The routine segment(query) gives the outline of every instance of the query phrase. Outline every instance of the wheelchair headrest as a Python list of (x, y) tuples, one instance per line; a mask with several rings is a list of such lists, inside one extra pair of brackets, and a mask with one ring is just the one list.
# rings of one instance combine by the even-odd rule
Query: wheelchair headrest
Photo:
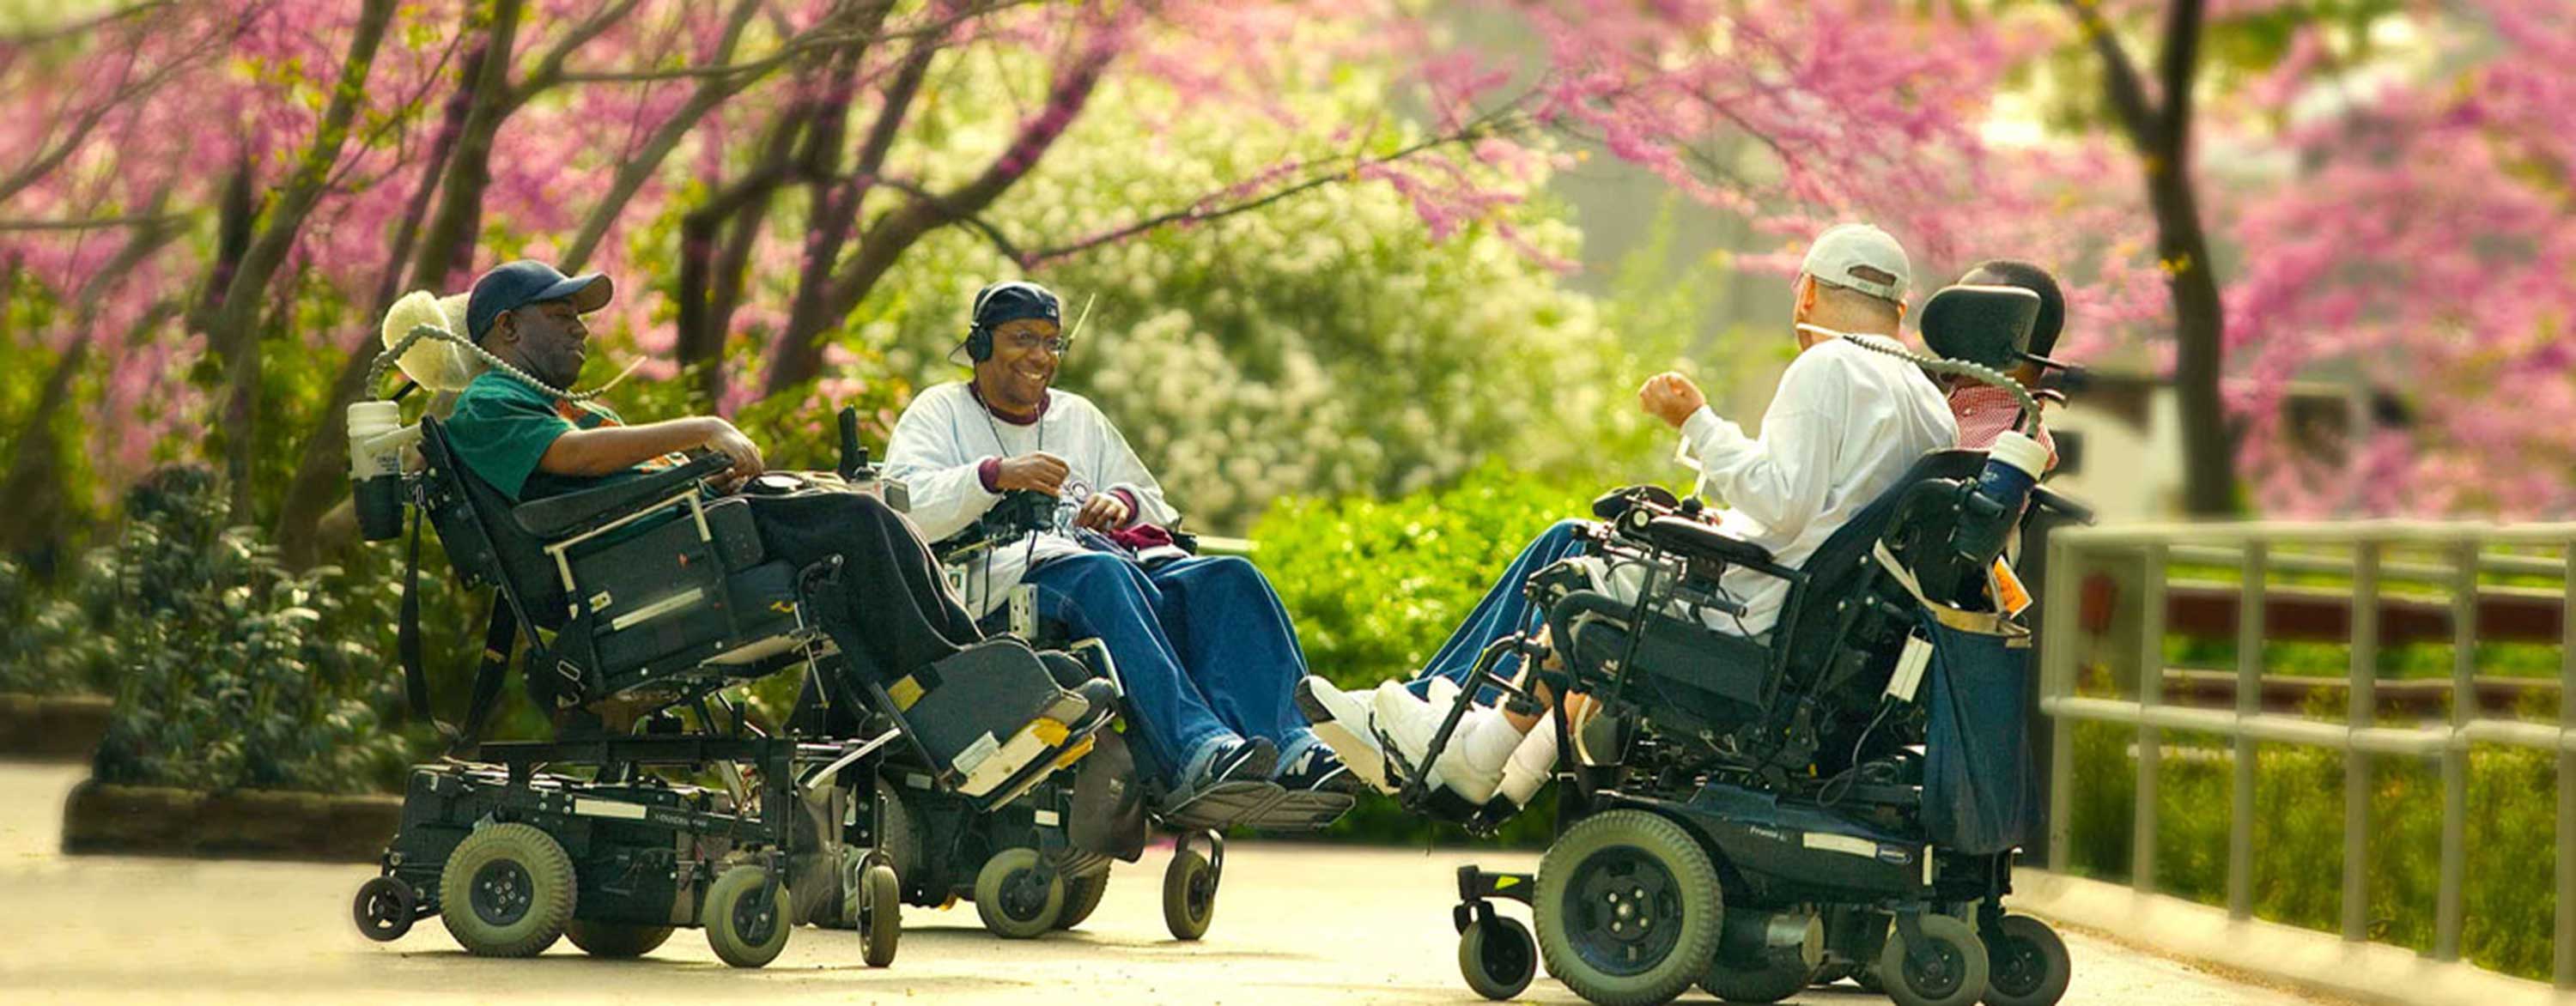
[(1934, 292), (1924, 305), (1919, 326), (1927, 348), (1943, 357), (2005, 370), (2022, 362), (2031, 329), (2041, 309), (2041, 298), (2034, 292), (2014, 286), (1953, 285)]

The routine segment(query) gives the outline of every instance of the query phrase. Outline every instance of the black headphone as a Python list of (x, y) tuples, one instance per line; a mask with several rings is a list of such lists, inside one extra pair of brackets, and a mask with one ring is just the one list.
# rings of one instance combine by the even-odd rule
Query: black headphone
[(969, 359), (976, 363), (988, 361), (993, 355), (994, 332), (980, 320), (987, 301), (996, 293), (1010, 287), (1026, 287), (1045, 295), (1052, 302), (1054, 294), (1041, 285), (1023, 280), (995, 282), (979, 291), (972, 302), (970, 328), (962, 347)]

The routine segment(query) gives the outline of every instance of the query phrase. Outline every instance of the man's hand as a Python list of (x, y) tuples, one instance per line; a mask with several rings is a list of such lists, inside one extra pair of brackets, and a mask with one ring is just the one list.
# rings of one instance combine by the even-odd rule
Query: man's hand
[(1064, 482), (1069, 474), (1069, 465), (1062, 459), (1042, 451), (1000, 460), (995, 478), (995, 486), (1002, 491), (1031, 490), (1052, 496), (1060, 494)]
[(710, 428), (703, 446), (727, 457), (733, 462), (720, 488), (729, 491), (765, 471), (765, 463), (758, 447), (727, 420), (720, 417), (703, 417)]
[(1105, 531), (1123, 526), (1131, 515), (1130, 509), (1122, 498), (1113, 493), (1096, 493), (1085, 500), (1074, 520), (1075, 526)]
[(1676, 428), (1683, 426), (1690, 416), (1706, 405), (1706, 397), (1690, 379), (1676, 372), (1667, 371), (1650, 378), (1639, 388), (1639, 400), (1643, 410)]

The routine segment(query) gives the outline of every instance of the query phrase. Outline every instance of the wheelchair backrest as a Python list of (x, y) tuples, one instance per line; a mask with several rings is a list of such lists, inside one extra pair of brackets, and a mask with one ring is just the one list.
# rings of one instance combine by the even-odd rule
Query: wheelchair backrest
[[(1824, 541), (1803, 567), (1810, 577), (1805, 600), (1786, 636), (1790, 655), (1789, 680), (1813, 687), (1836, 662), (1847, 662), (1846, 650), (1871, 648), (1890, 627), (1872, 602), (1887, 601), (1910, 613), (1912, 601), (1873, 558), (1874, 547), (1883, 540), (1909, 563), (1946, 561), (1936, 543), (1946, 543), (1958, 516), (1954, 503), (1935, 513), (1902, 513), (1910, 500), (1923, 500), (1916, 490), (1928, 484), (1976, 479), (1987, 455), (1979, 450), (1943, 449), (1920, 457), (1896, 482)], [(1892, 664), (1896, 653), (1891, 646), (1869, 662)]]
[(493, 583), (515, 601), (522, 615), (543, 628), (560, 629), (567, 616), (559, 579), (543, 552), (543, 543), (520, 528), (511, 516), (511, 502), (467, 466), (455, 454), (443, 424), (434, 418), (423, 417), (421, 449), (428, 464), (421, 476), (423, 505), (456, 572), (468, 584)]

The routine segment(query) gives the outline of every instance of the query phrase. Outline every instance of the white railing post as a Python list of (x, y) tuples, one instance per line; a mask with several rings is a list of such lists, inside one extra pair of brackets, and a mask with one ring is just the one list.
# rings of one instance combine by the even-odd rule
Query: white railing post
[(2475, 682), (2480, 543), (2475, 537), (2466, 537), (2456, 548), (2458, 568), (2453, 593), (2452, 618), (2455, 655), (2452, 679), (2451, 725), (2454, 729), (2453, 741), (2441, 754), (2443, 805), (2433, 958), (2447, 962), (2459, 959), (2463, 912), (2469, 750), (2465, 728), (2481, 713)]
[(2235, 706), (2239, 728), (2233, 737), (2234, 762), (2231, 783), (2232, 811), (2228, 850), (2227, 885), (2228, 910), (2234, 919), (2251, 918), (2252, 908), (2253, 827), (2255, 812), (2256, 740), (2243, 729), (2249, 719), (2262, 713), (2261, 698), (2269, 546), (2260, 538), (2246, 542), (2242, 555), (2242, 583), (2238, 624), (2238, 662)]
[(2561, 614), (2562, 665), (2559, 722), (2562, 739), (2557, 755), (2557, 815), (2555, 841), (2555, 914), (2553, 938), (2553, 978), (2559, 989), (2576, 989), (2576, 750), (2564, 742), (2565, 731), (2576, 724), (2576, 539), (2569, 540), (2563, 557), (2566, 586)]
[[(2378, 573), (2384, 545), (2367, 529), (2356, 546), (2350, 625), (2352, 637), (2348, 689), (2347, 730), (2356, 731), (2372, 726), (2375, 713), (2375, 680), (2379, 635)], [(2361, 744), (2349, 744), (2345, 758), (2345, 823), (2341, 931), (2345, 940), (2360, 943), (2368, 938), (2367, 876), (2371, 785), (2371, 758)]]
[[(2162, 705), (2163, 642), (2166, 619), (2166, 546), (2160, 542), (2142, 546), (2141, 619), (2138, 682), (2138, 704), (2149, 712)], [(2152, 893), (2156, 888), (2156, 840), (2161, 739), (2161, 728), (2142, 718), (2136, 730), (2137, 758), (2133, 831), (2132, 886), (2141, 893)]]
[[(2045, 536), (2048, 555), (2040, 652), (2043, 716), (2051, 700), (2075, 695), (2076, 632), (2083, 622), (2076, 600), (2086, 571), (2077, 560), (2084, 554), (2070, 541), (2072, 528), (2060, 528)], [(2073, 748), (2074, 721), (2061, 719), (2050, 730), (2047, 864), (2052, 871), (2065, 872), (2071, 864), (2071, 808), (2075, 763)]]

